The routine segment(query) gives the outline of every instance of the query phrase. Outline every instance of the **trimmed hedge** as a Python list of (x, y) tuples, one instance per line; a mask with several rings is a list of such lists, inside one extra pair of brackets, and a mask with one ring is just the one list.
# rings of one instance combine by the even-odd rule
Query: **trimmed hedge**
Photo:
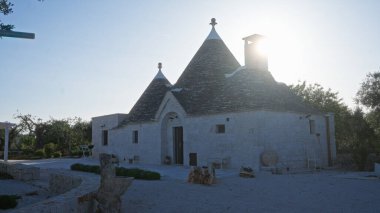
[(100, 174), (100, 166), (96, 165), (86, 165), (78, 163), (74, 164), (71, 165), (71, 170), (87, 172), (98, 174)]
[[(161, 176), (160, 173), (151, 171), (144, 170), (137, 168), (133, 168), (129, 169), (122, 167), (116, 167), (116, 176), (133, 177), (136, 179), (149, 180), (160, 180)], [(87, 172), (98, 174), (100, 174), (100, 166), (96, 165), (86, 165), (77, 163), (72, 165), (71, 166), (71, 170)]]
[(161, 176), (160, 173), (151, 171), (148, 171), (136, 168), (127, 169), (123, 167), (116, 167), (116, 175), (119, 176), (134, 177), (135, 179), (152, 180), (160, 180)]
[(15, 195), (0, 195), (0, 209), (6, 209), (15, 208), (17, 205), (18, 204), (17, 199), (19, 199), (22, 197)]

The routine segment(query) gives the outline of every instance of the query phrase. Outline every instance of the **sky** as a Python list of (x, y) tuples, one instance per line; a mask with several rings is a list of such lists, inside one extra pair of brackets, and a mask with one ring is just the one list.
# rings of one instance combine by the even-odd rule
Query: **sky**
[(157, 63), (162, 61), (164, 74), (173, 85), (210, 32), (210, 18), (217, 18), (216, 30), (225, 43), (240, 63), (244, 66), (244, 43), (242, 38), (254, 34), (261, 34), (267, 36), (271, 47), (269, 51), (269, 70), (277, 81), (288, 84), (295, 84), (300, 81), (319, 84), (336, 92), (350, 108), (356, 107), (353, 99), (367, 73), (380, 70), (380, 1), (360, 0), (279, 1), (245, 0), (226, 1), (216, 0), (191, 0), (133, 1), (119, 0), (109, 1), (91, 0), (39, 1), (11, 0), (14, 4), (14, 13), (7, 16), (0, 15), (0, 21), (16, 25), (14, 31), (31, 32), (36, 34), (35, 40), (10, 38), (0, 38), (0, 122), (5, 121), (16, 122), (14, 114), (31, 114), (44, 120), (77, 117), (88, 120), (96, 116), (117, 113), (128, 113), (158, 71)]

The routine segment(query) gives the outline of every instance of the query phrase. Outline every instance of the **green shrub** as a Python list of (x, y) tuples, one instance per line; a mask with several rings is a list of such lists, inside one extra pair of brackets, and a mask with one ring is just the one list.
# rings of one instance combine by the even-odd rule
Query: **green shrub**
[(116, 175), (119, 176), (134, 177), (135, 179), (152, 180), (160, 180), (161, 176), (158, 172), (149, 171), (136, 168), (127, 169), (122, 167), (117, 167), (116, 170)]
[(56, 144), (52, 143), (48, 143), (44, 145), (44, 148), (45, 156), (48, 158), (52, 157), (54, 152), (55, 152), (56, 148)]
[(71, 156), (76, 157), (80, 157), (84, 154), (83, 153), (79, 148), (80, 147), (73, 147), (75, 148), (71, 149)]
[(76, 164), (72, 164), (70, 168), (71, 168), (71, 170), (79, 171), (83, 171), (82, 166), (83, 168), (83, 164), (75, 163)]
[(100, 174), (100, 167), (97, 165), (86, 165), (77, 163), (72, 165), (71, 166), (71, 170), (87, 172), (98, 174)]
[(52, 155), (54, 158), (60, 158), (62, 155), (63, 154), (59, 151), (54, 152)]
[(26, 147), (27, 148), (22, 148), (21, 150), (24, 155), (29, 155), (34, 153), (32, 152), (34, 152), (32, 148)]
[(19, 199), (22, 197), (15, 195), (0, 195), (0, 209), (6, 209), (15, 208), (17, 205), (18, 204), (17, 199)]
[[(161, 176), (160, 173), (151, 171), (144, 170), (136, 168), (126, 169), (128, 168), (120, 167), (116, 167), (116, 176), (133, 177), (136, 179), (151, 180), (160, 180)], [(100, 173), (100, 167), (96, 165), (86, 165), (77, 163), (71, 165), (71, 170), (87, 172), (98, 174)]]
[(39, 149), (35, 151), (35, 155), (42, 158), (45, 156), (45, 153), (43, 149)]

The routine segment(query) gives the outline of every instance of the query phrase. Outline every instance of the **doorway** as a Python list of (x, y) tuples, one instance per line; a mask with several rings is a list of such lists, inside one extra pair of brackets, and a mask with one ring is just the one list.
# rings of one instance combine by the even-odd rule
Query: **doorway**
[(179, 127), (173, 127), (173, 134), (174, 152), (174, 163), (177, 164), (181, 164), (182, 166), (184, 157), (183, 154), (183, 127), (181, 126), (177, 126)]

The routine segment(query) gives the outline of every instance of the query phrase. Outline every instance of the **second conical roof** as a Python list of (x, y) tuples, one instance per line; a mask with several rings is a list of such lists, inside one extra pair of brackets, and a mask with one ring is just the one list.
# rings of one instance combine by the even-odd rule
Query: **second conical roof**
[(155, 115), (166, 93), (170, 89), (171, 85), (170, 83), (160, 70), (159, 70), (156, 76), (151, 82), (144, 92), (130, 111), (128, 121), (131, 122), (151, 121), (154, 120)]

